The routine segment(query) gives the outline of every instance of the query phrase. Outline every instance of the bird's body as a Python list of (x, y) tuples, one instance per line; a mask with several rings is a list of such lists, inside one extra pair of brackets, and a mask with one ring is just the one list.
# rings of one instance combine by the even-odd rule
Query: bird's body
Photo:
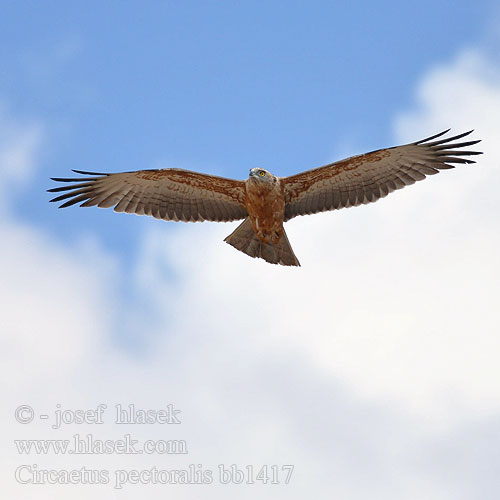
[(267, 244), (274, 244), (278, 242), (283, 234), (283, 225), (285, 208), (284, 191), (281, 179), (262, 169), (252, 169), (249, 178), (245, 181), (246, 197), (246, 206), (252, 227), (258, 238), (263, 242)]
[(251, 169), (249, 179), (242, 181), (177, 169), (145, 170), (112, 174), (74, 171), (91, 177), (72, 178), (52, 178), (57, 181), (71, 184), (48, 190), (52, 192), (69, 191), (50, 201), (68, 200), (60, 207), (65, 207), (81, 202), (81, 206), (114, 207), (114, 211), (149, 215), (162, 219), (188, 222), (245, 220), (224, 241), (250, 256), (262, 258), (271, 263), (295, 266), (300, 265), (289, 243), (283, 223), (293, 217), (374, 202), (391, 192), (436, 173), (440, 170), (453, 168), (452, 163), (475, 163), (462, 157), (481, 153), (461, 150), (480, 141), (452, 142), (466, 136), (469, 132), (449, 138), (430, 142), (449, 131), (445, 132), (411, 144), (379, 150), (350, 158), (291, 176), (280, 178), (263, 169), (257, 168)]
[(284, 184), (281, 178), (275, 176), (266, 170), (254, 168), (250, 170), (250, 176), (245, 182), (245, 206), (247, 210), (248, 216), (245, 220), (225, 241), (239, 250), (251, 256), (258, 256), (271, 263), (276, 263), (286, 265), (301, 266), (290, 245), (283, 226), (285, 213), (285, 199)]

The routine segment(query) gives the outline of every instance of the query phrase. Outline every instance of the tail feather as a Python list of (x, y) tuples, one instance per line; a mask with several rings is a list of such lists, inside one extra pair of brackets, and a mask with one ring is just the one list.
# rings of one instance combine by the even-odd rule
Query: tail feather
[(293, 251), (285, 232), (280, 240), (277, 244), (267, 244), (259, 240), (253, 229), (249, 218), (247, 217), (244, 222), (237, 227), (224, 241), (246, 254), (252, 257), (258, 257), (263, 259), (270, 263), (288, 266), (301, 266)]

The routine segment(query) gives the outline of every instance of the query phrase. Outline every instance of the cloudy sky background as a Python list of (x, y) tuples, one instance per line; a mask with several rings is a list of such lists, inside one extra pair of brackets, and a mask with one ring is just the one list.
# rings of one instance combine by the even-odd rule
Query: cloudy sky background
[[(500, 338), (499, 185), (500, 146), (500, 13), (493, 2), (421, 2), (414, 7), (384, 1), (376, 8), (319, 2), (152, 2), (147, 5), (131, 2), (88, 3), (78, 6), (55, 2), (6, 2), (0, 25), (0, 226), (1, 374), (4, 402), (2, 416), (2, 490), (12, 499), (147, 498), (271, 498), (496, 499), (500, 490)], [(113, 171), (176, 166), (244, 179), (254, 165), (285, 175), (369, 150), (419, 139), (450, 127), (457, 133), (474, 128), (483, 154), (474, 166), (463, 166), (398, 192), (374, 205), (296, 219), (287, 224), (288, 236), (302, 265), (300, 269), (277, 267), (246, 257), (221, 241), (237, 224), (177, 224), (94, 209), (57, 210), (48, 200), (49, 176), (65, 176), (71, 168)], [(216, 471), (218, 465), (296, 465), (289, 485), (128, 485), (118, 490), (112, 485), (18, 485), (13, 472), (20, 464), (37, 464), (39, 469), (180, 469), (195, 463)], [(128, 432), (136, 439), (186, 439), (190, 452), (185, 456), (19, 456), (12, 439), (66, 439), (91, 432), (99, 439), (118, 439)], [(27, 426), (14, 422), (14, 408), (27, 403), (39, 413), (53, 414), (54, 407), (93, 409), (101, 402), (110, 407), (103, 426), (70, 425), (56, 431), (39, 419)], [(118, 403), (160, 409), (171, 403), (182, 410), (180, 426), (114, 426), (112, 407)]]

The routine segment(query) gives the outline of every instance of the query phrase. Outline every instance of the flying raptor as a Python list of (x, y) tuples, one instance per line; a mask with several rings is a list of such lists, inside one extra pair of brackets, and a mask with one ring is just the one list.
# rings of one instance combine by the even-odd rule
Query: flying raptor
[(435, 140), (446, 134), (448, 130), (414, 143), (366, 153), (287, 177), (277, 177), (262, 168), (251, 168), (248, 180), (242, 181), (174, 168), (116, 173), (100, 173), (72, 170), (83, 176), (76, 178), (51, 178), (65, 184), (47, 191), (64, 193), (49, 201), (56, 202), (66, 200), (59, 208), (63, 208), (79, 203), (81, 207), (97, 206), (103, 208), (115, 207), (113, 211), (149, 215), (160, 219), (187, 222), (210, 221), (223, 222), (245, 219), (224, 241), (252, 257), (259, 257), (270, 263), (291, 266), (300, 265), (292, 249), (282, 224), (296, 216), (316, 213), (374, 202), (394, 191), (445, 169), (454, 168), (452, 164), (475, 163), (469, 156), (482, 153), (461, 149), (477, 144), (479, 140), (455, 142), (469, 135), (472, 131), (451, 137)]

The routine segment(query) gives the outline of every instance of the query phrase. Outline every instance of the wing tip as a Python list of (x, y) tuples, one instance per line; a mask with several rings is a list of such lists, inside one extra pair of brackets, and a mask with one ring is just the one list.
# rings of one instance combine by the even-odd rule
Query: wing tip
[(72, 169), (72, 172), (83, 175), (93, 175), (104, 176), (108, 176), (109, 174), (110, 173), (94, 172), (80, 170)]
[[(415, 145), (436, 146), (443, 144), (448, 144), (452, 146), (451, 142), (468, 136), (476, 130), (474, 129), (470, 130), (454, 136), (446, 138), (443, 138), (438, 141), (430, 142), (434, 139), (441, 137), (449, 132), (450, 132), (451, 128), (434, 135), (421, 140), (414, 143)], [(471, 141), (466, 144), (471, 145), (474, 141)], [(480, 139), (473, 143), (481, 142)]]
[(450, 132), (451, 128), (448, 128), (448, 129), (428, 137), (424, 139), (418, 141), (413, 144), (418, 145), (429, 141), (442, 136)]

